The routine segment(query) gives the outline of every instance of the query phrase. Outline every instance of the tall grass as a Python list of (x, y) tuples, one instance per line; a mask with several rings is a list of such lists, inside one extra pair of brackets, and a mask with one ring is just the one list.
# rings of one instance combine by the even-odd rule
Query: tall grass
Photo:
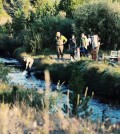
[[(56, 96), (58, 98), (53, 92), (51, 95), (50, 82), (50, 76), (48, 71), (46, 69), (45, 73), (45, 77), (46, 85), (45, 91), (43, 91), (42, 95), (38, 95), (37, 95), (36, 91), (29, 90), (25, 92), (23, 89), (24, 93), (20, 94), (21, 89), (18, 95), (18, 90), (15, 86), (12, 91), (12, 92), (9, 91), (13, 100), (14, 100), (14, 103), (8, 102), (8, 100), (5, 101), (5, 97), (4, 95), (2, 103), (0, 103), (0, 133), (3, 134), (10, 134), (8, 133), (15, 134), (25, 134), (29, 133), (34, 134), (56, 134), (54, 133), (63, 134), (67, 134), (65, 133), (72, 134), (82, 133), (84, 134), (91, 133), (89, 134), (104, 133), (118, 133), (120, 132), (119, 125), (109, 125), (106, 123), (94, 123), (85, 119), (78, 118), (73, 116), (73, 117), (66, 116), (60, 108), (58, 106), (58, 109), (53, 113), (50, 112), (51, 100), (51, 96), (54, 97)], [(67, 103), (69, 103), (69, 91), (68, 94), (68, 99)], [(87, 90), (86, 90), (85, 94), (85, 98), (86, 98)], [(42, 105), (42, 108), (41, 108), (37, 106)], [(41, 94), (41, 92), (38, 92), (38, 94)], [(20, 101), (20, 97), (21, 99), (21, 104)], [(38, 100), (42, 100), (43, 101), (38, 101)], [(29, 101), (29, 103), (25, 103)]]
[(0, 133), (3, 134), (10, 134), (8, 133), (15, 134), (25, 134), (29, 133), (34, 134), (49, 134), (47, 133), (53, 134), (57, 133), (58, 134), (79, 134), (77, 133), (86, 134), (99, 134), (110, 133), (114, 133), (118, 134), (120, 132), (119, 125), (115, 125), (107, 126), (106, 128), (106, 124), (96, 123), (91, 122), (86, 120), (80, 119), (82, 118), (77, 119), (76, 117), (69, 118), (64, 116), (64, 115), (60, 110), (57, 112), (51, 115), (48, 114), (48, 111), (47, 113), (45, 109), (44, 111), (37, 110), (37, 112), (35, 108), (28, 107), (23, 103), (21, 106), (16, 103), (16, 104), (11, 107), (9, 104), (0, 103)]

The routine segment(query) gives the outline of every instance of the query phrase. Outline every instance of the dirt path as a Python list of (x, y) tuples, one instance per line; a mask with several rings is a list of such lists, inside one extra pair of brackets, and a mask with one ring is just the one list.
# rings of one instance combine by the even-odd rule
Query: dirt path
[(82, 58), (79, 57), (78, 59), (76, 55), (75, 57), (75, 61), (74, 59), (70, 59), (70, 54), (64, 54), (63, 59), (64, 60), (60, 59), (58, 61), (57, 55), (50, 55), (50, 58), (56, 62), (62, 63), (60, 62), (64, 63), (62, 62), (66, 63), (78, 61)]
[[(70, 54), (64, 54), (63, 59), (63, 61), (70, 61)], [(54, 60), (57, 60), (58, 61), (57, 55), (50, 55), (50, 58)]]

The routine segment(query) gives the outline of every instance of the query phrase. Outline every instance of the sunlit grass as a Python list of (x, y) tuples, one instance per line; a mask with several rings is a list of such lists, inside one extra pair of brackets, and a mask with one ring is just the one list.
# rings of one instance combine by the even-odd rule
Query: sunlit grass
[(8, 84), (3, 83), (5, 82), (0, 81), (0, 92), (3, 91), (10, 89), (10, 85), (9, 87)]
[(72, 134), (82, 133), (83, 134), (92, 134), (111, 133), (116, 133), (116, 134), (120, 132), (119, 127), (119, 125), (115, 125), (107, 126), (106, 128), (106, 124), (102, 123), (94, 123), (80, 118), (78, 119), (75, 117), (70, 118), (65, 116), (62, 111), (59, 110), (59, 111), (51, 115), (50, 116), (46, 110), (43, 111), (37, 110), (33, 108), (28, 107), (23, 103), (20, 107), (17, 103), (11, 107), (9, 104), (5, 104), (3, 103), (1, 104), (0, 105), (0, 133), (7, 134), (8, 134), (8, 132), (13, 134), (17, 133), (16, 134), (30, 133), (35, 134), (41, 133), (39, 134), (47, 134), (49, 133), (54, 134), (55, 132), (63, 134), (65, 133)]
[[(21, 134), (25, 133), (38, 134), (46, 134), (50, 133), (53, 134), (58, 133), (65, 134), (63, 133), (74, 134), (80, 133), (84, 134), (88, 134), (114, 133), (118, 133), (120, 132), (119, 127), (119, 125), (111, 125), (109, 121), (107, 122), (102, 123), (98, 122), (94, 123), (87, 119), (83, 119), (75, 117), (76, 116), (71, 117), (67, 115), (59, 108), (53, 113), (50, 112), (50, 109), (51, 101), (59, 97), (54, 93), (49, 96), (50, 93), (52, 93), (50, 87), (50, 75), (48, 70), (45, 70), (45, 78), (46, 86), (45, 91), (43, 97), (42, 110), (37, 103), (39, 98), (40, 100), (42, 96), (37, 96), (37, 91), (27, 90), (25, 94), (25, 88), (22, 92), (22, 88), (17, 94), (17, 90), (15, 86), (14, 89), (9, 95), (13, 97), (14, 103), (7, 103), (8, 101), (4, 102), (5, 97), (4, 96), (2, 102), (0, 105), (0, 133), (7, 134), (9, 133), (14, 134)], [(37, 102), (33, 107), (32, 103), (34, 100)], [(2, 83), (2, 88), (7, 86)], [(29, 99), (30, 104), (26, 103)], [(22, 97), (20, 103), (20, 97)], [(40, 94), (39, 91), (38, 94)], [(9, 97), (8, 94), (7, 97)], [(23, 87), (18, 87), (21, 88)], [(86, 97), (86, 92), (85, 95)]]

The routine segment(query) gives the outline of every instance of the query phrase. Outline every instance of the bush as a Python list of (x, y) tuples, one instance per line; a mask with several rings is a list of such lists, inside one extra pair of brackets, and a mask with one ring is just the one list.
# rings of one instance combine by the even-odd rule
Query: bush
[(37, 33), (41, 34), (43, 46), (43, 48), (49, 47), (47, 48), (55, 48), (54, 40), (55, 34), (58, 30), (59, 31), (64, 35), (68, 37), (69, 35), (70, 37), (71, 29), (72, 20), (65, 18), (60, 17), (62, 16), (55, 16), (57, 17), (52, 16), (48, 16), (50, 15), (46, 16), (42, 18), (40, 18), (36, 20), (35, 21), (32, 25), (33, 26), (30, 26), (34, 28), (34, 32)]
[(42, 34), (36, 33), (35, 32), (33, 29), (28, 29), (26, 34), (25, 34), (23, 39), (24, 41), (23, 46), (26, 52), (31, 52), (33, 54), (40, 54), (40, 53), (42, 49), (42, 45), (43, 43), (41, 35)]
[(76, 8), (77, 6), (83, 4), (83, 2), (86, 2), (88, 0), (60, 0), (59, 6), (59, 10), (65, 11), (68, 17), (72, 18), (73, 16), (73, 12)]
[(39, 54), (42, 50), (46, 48), (55, 49), (56, 47), (54, 43), (55, 34), (58, 30), (59, 31), (64, 35), (69, 38), (69, 37), (72, 32), (72, 27), (71, 29), (72, 21), (72, 20), (65, 18), (60, 17), (62, 16), (56, 16), (56, 17), (48, 15), (47, 16), (36, 18), (30, 25), (24, 34), (23, 41), (24, 47), (27, 52), (32, 52), (34, 54)]
[(21, 54), (24, 53), (26, 53), (24, 48), (23, 47), (19, 47), (15, 49), (13, 53), (14, 57), (19, 58), (21, 58)]
[(10, 68), (6, 67), (1, 63), (0, 64), (0, 80), (5, 81), (7, 81), (7, 76), (10, 70)]
[(81, 33), (84, 32), (87, 34), (96, 33), (100, 36), (101, 40), (101, 41), (104, 45), (105, 48), (110, 48), (114, 49), (114, 45), (117, 44), (119, 48), (120, 47), (119, 45), (120, 37), (118, 36), (120, 33), (120, 8), (120, 4), (116, 2), (110, 2), (109, 0), (105, 1), (99, 0), (101, 1), (95, 1), (86, 3), (82, 5), (76, 10), (74, 14), (74, 18), (76, 26), (76, 32), (79, 37)]
[(119, 97), (116, 97), (120, 95), (120, 85), (118, 81), (120, 80), (120, 69), (117, 67), (113, 67), (109, 66), (106, 64), (98, 63), (91, 61), (82, 61), (82, 62), (78, 64), (74, 70), (73, 69), (70, 81), (70, 88), (75, 92), (80, 93), (78, 92), (83, 93), (84, 90), (85, 92), (85, 88), (88, 87), (89, 94), (92, 94), (93, 91), (96, 94), (94, 95), (98, 95), (102, 97), (113, 97), (111, 98), (115, 99)]

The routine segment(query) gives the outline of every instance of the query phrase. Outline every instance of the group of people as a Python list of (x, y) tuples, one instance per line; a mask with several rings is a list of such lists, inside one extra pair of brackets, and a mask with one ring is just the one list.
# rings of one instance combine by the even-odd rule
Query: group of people
[[(57, 32), (56, 35), (55, 40), (57, 52), (57, 57), (59, 61), (60, 57), (63, 61), (63, 56), (64, 44), (66, 44), (68, 42), (69, 51), (70, 55), (70, 60), (72, 61), (76, 59), (76, 58), (77, 55), (77, 58), (80, 58), (82, 56), (88, 56), (88, 54), (91, 54), (93, 60), (97, 60), (98, 58), (98, 53), (100, 45), (100, 40), (97, 34), (92, 35), (88, 35), (88, 38), (83, 32), (81, 35), (80, 39), (80, 43), (77, 44), (76, 41), (76, 39), (74, 35), (73, 34), (69, 40), (59, 32)], [(30, 71), (32, 66), (34, 62), (34, 59), (31, 57), (24, 57), (24, 59), (23, 59), (26, 64), (26, 66), (27, 74), (30, 75)], [(76, 55), (75, 57), (75, 52), (76, 54)]]
[(59, 60), (61, 55), (61, 59), (63, 59), (63, 55), (64, 45), (65, 44), (68, 42), (70, 56), (70, 60), (75, 60), (75, 52), (77, 56), (77, 58), (78, 58), (82, 56), (89, 56), (87, 55), (91, 54), (93, 60), (97, 60), (98, 59), (98, 55), (100, 44), (100, 39), (98, 35), (96, 34), (90, 35), (92, 36), (88, 35), (88, 37), (83, 33), (81, 34), (80, 41), (77, 45), (76, 40), (76, 39), (74, 35), (73, 34), (69, 40), (59, 32), (57, 32), (56, 35), (55, 39), (57, 51), (57, 57)]

